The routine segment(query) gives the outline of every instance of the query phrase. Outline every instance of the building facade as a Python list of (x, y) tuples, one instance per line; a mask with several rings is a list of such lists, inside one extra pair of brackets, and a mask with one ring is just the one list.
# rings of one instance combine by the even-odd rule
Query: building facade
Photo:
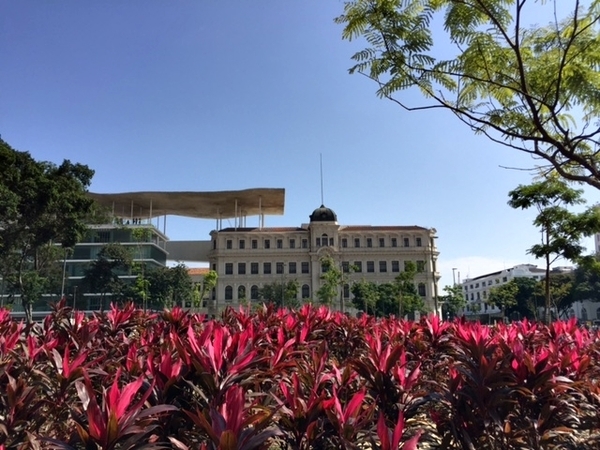
[(536, 280), (541, 280), (545, 278), (545, 270), (531, 264), (523, 264), (491, 273), (471, 278), (467, 278), (461, 283), (464, 296), (467, 304), (461, 313), (468, 317), (478, 318), (484, 316), (501, 318), (501, 309), (487, 303), (489, 295), (491, 289), (507, 283), (515, 278), (520, 277), (532, 278)]
[(330, 256), (348, 280), (340, 287), (337, 304), (333, 308), (350, 311), (352, 296), (350, 288), (353, 281), (365, 280), (380, 283), (391, 282), (404, 268), (405, 261), (413, 261), (417, 267), (416, 286), (428, 309), (433, 311), (439, 274), (436, 269), (438, 253), (435, 243), (436, 230), (415, 226), (346, 226), (338, 224), (337, 216), (331, 209), (321, 206), (310, 215), (310, 222), (299, 227), (273, 228), (266, 227), (250, 228), (228, 228), (211, 231), (211, 249), (208, 255), (209, 267), (218, 273), (218, 281), (214, 296), (214, 307), (218, 310), (226, 306), (235, 306), (258, 300), (260, 289), (267, 284), (297, 281), (299, 286), (298, 301), (317, 300), (315, 295), (321, 284), (322, 269), (321, 264), (323, 257)]

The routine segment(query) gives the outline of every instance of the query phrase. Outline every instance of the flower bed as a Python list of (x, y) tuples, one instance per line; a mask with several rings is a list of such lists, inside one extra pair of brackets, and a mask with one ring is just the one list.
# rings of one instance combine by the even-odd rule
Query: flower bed
[(220, 320), (207, 321), (203, 316), (189, 314), (180, 309), (148, 314), (127, 305), (90, 318), (59, 304), (43, 324), (29, 329), (11, 319), (7, 311), (0, 311), (0, 432), (0, 449), (245, 449), (279, 448), (300, 449), (356, 448), (399, 449), (600, 449), (599, 336), (570, 322), (555, 322), (549, 327), (527, 321), (491, 327), (469, 322), (442, 322), (432, 316), (417, 323), (393, 319), (355, 318), (307, 305), (296, 311), (263, 309), (255, 313), (227, 311)]

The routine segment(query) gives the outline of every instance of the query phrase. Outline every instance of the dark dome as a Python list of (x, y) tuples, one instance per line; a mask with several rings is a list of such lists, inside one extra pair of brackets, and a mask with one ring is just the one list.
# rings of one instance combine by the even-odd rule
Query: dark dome
[(334, 211), (322, 205), (320, 207), (314, 210), (310, 216), (310, 222), (337, 222), (337, 216)]

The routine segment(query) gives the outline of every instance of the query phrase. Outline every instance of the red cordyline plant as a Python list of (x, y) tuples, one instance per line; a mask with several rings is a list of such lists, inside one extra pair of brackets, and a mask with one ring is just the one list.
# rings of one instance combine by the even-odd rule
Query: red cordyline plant
[[(216, 408), (212, 406), (203, 410), (185, 411), (186, 414), (198, 428), (202, 432), (209, 438), (202, 443), (201, 449), (222, 450), (256, 450), (267, 448), (270, 439), (281, 433), (271, 425), (271, 419), (275, 411), (266, 411), (254, 404), (247, 404), (243, 388), (239, 386), (231, 386), (226, 392), (223, 404)], [(173, 437), (171, 441), (177, 444), (179, 448), (185, 449), (189, 448)]]
[[(80, 441), (86, 448), (94, 448), (99, 450), (128, 449), (140, 448), (140, 444), (144, 444), (143, 448), (148, 449), (169, 448), (164, 445), (150, 442), (154, 431), (159, 428), (158, 416), (177, 409), (170, 405), (159, 405), (147, 408), (145, 406), (146, 401), (151, 392), (149, 389), (139, 394), (143, 381), (141, 377), (127, 384), (122, 388), (118, 388), (122, 370), (118, 370), (110, 389), (102, 391), (102, 399), (99, 404), (96, 398), (96, 392), (87, 373), (84, 373), (84, 382), (76, 382), (78, 395), (81, 402), (82, 413), (74, 412), (75, 427)], [(41, 439), (55, 449), (70, 450), (76, 448), (67, 443), (52, 439)]]
[(60, 302), (41, 327), (26, 328), (0, 309), (0, 388), (0, 435), (0, 445), (11, 450), (69, 448), (80, 450), (163, 448), (184, 450), (252, 445), (260, 449), (270, 446), (296, 450), (350, 448), (369, 440), (373, 448), (406, 448), (420, 447), (433, 449), (554, 450), (562, 449), (597, 450), (600, 446), (600, 338), (571, 321), (544, 325), (528, 321), (490, 326), (458, 321), (450, 323), (429, 316), (416, 323), (394, 319), (354, 318), (309, 304), (295, 311), (265, 307), (255, 313), (228, 310), (215, 322), (179, 309), (149, 315), (131, 305), (113, 306), (105, 313), (87, 317)]

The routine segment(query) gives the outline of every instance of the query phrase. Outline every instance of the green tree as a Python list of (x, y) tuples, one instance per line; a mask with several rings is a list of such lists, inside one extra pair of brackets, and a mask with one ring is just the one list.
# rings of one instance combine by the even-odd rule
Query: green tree
[(92, 261), (85, 273), (84, 280), (84, 285), (87, 289), (88, 293), (100, 294), (100, 309), (102, 310), (107, 306), (105, 300), (107, 294), (110, 294), (112, 299), (117, 300), (121, 300), (127, 296), (127, 284), (120, 276), (129, 274), (132, 268), (132, 258), (130, 250), (119, 243), (110, 243), (103, 246), (99, 252), (95, 260)]
[[(378, 83), (378, 96), (392, 100), (407, 110), (445, 109), (477, 133), (481, 133), (495, 142), (529, 154), (545, 162), (546, 168), (554, 170), (564, 178), (586, 183), (600, 189), (600, 157), (597, 151), (600, 128), (596, 118), (600, 115), (600, 36), (598, 24), (600, 19), (600, 1), (591, 0), (585, 9), (579, 0), (570, 2), (514, 0), (351, 0), (346, 2), (344, 13), (335, 20), (344, 26), (343, 39), (365, 38), (368, 46), (353, 56), (356, 63), (349, 72), (362, 74)], [(554, 19), (545, 26), (526, 27), (526, 17), (536, 18), (545, 12)], [(402, 91), (418, 90), (424, 100), (415, 104)], [(568, 9), (562, 20), (558, 16), (559, 6)], [(438, 20), (443, 21), (443, 31), (432, 25)]]
[(507, 283), (500, 286), (494, 287), (490, 290), (487, 302), (501, 309), (503, 318), (507, 310), (517, 305), (517, 300), (516, 298), (519, 290), (518, 285), (512, 280)]
[[(192, 294), (193, 302), (193, 308), (196, 309), (201, 307), (203, 301), (212, 293), (216, 286), (218, 281), (218, 273), (214, 270), (210, 269), (203, 277), (201, 283), (196, 285)], [(211, 299), (209, 309), (214, 313), (216, 308)]]
[(453, 317), (463, 308), (466, 306), (467, 302), (463, 293), (462, 285), (458, 285), (450, 286), (448, 285), (444, 287), (445, 294), (441, 299), (443, 303), (445, 312), (448, 314), (448, 318)]
[(321, 304), (332, 306), (339, 294), (339, 290), (344, 281), (343, 273), (337, 265), (331, 256), (326, 256), (321, 258), (322, 275), (321, 276), (321, 287), (317, 290), (316, 295)]
[(193, 286), (192, 281), (186, 266), (179, 262), (176, 266), (170, 267), (161, 267), (150, 270), (146, 273), (146, 278), (148, 282), (148, 297), (149, 305), (154, 308), (160, 308), (171, 307), (175, 305), (184, 305), (192, 300)]
[(510, 308), (508, 308), (506, 312), (508, 316), (512, 316), (514, 313), (518, 313), (518, 317), (521, 318), (526, 317), (530, 319), (538, 319), (538, 308), (544, 304), (544, 297), (541, 293), (539, 287), (544, 284), (543, 281), (538, 281), (532, 278), (526, 277), (517, 277), (510, 280), (519, 288), (516, 297), (516, 305)]
[(378, 314), (376, 308), (379, 297), (379, 292), (375, 283), (362, 280), (352, 284), (351, 291), (353, 296), (352, 301), (355, 308), (361, 311), (377, 316)]
[[(46, 264), (56, 264), (56, 261), (44, 260), (44, 248), (58, 243), (64, 248), (72, 248), (80, 239), (86, 231), (85, 218), (89, 216), (93, 209), (93, 202), (86, 194), (94, 172), (85, 165), (74, 164), (66, 160), (59, 166), (49, 162), (39, 162), (33, 159), (29, 153), (16, 151), (0, 138), (0, 260), (10, 259), (14, 261), (13, 269), (9, 275), (14, 277), (28, 323), (32, 322), (32, 306), (39, 298), (38, 286)], [(26, 274), (33, 271), (36, 276)], [(27, 286), (31, 281), (35, 286)]]
[(591, 255), (581, 258), (574, 272), (574, 288), (573, 292), (575, 301), (581, 301), (588, 300), (596, 302), (600, 302), (600, 261), (597, 255)]
[(399, 275), (394, 279), (398, 290), (399, 306), (399, 316), (402, 317), (417, 311), (424, 312), (424, 302), (422, 298), (418, 293), (415, 283), (415, 278), (418, 271), (415, 263), (411, 261), (406, 261), (404, 267), (404, 271), (399, 273)]
[[(576, 300), (575, 287), (575, 277), (573, 273), (550, 273), (550, 295), (551, 303), (556, 312), (558, 318), (568, 318), (568, 311)], [(544, 298), (545, 283), (542, 281), (538, 283), (537, 292), (538, 297)]]
[(272, 303), (281, 307), (293, 308), (298, 307), (300, 303), (298, 300), (299, 284), (297, 280), (292, 280), (285, 282), (275, 282), (264, 285), (259, 291), (259, 298), (267, 303)]
[(541, 243), (533, 245), (527, 252), (533, 256), (544, 259), (546, 272), (545, 279), (545, 320), (547, 324), (550, 320), (551, 301), (550, 288), (550, 270), (552, 263), (561, 257), (570, 261), (574, 261), (581, 257), (584, 250), (579, 241), (584, 237), (589, 236), (600, 230), (600, 211), (595, 206), (580, 213), (572, 213), (565, 207), (585, 203), (581, 190), (571, 188), (565, 182), (553, 177), (546, 180), (537, 182), (530, 185), (521, 185), (509, 193), (510, 199), (508, 203), (513, 208), (527, 209), (532, 207), (536, 208), (538, 213), (532, 224), (540, 228), (542, 236)]

